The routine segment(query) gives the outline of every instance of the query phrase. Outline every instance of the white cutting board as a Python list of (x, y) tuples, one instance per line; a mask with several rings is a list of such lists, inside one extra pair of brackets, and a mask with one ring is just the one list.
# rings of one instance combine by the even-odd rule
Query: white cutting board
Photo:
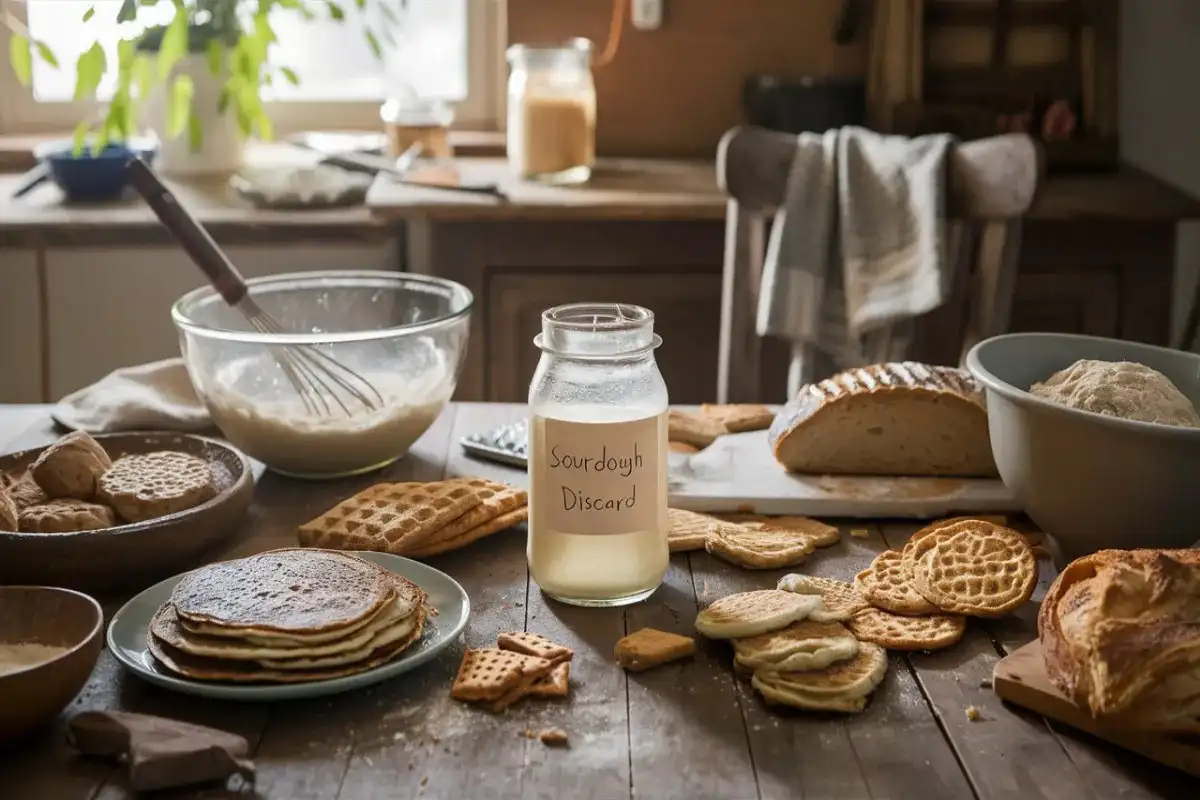
[(700, 453), (688, 456), (671, 454), (670, 506), (704, 512), (752, 511), (760, 514), (863, 518), (932, 518), (958, 513), (1021, 512), (1015, 497), (999, 479), (905, 478), (842, 476), (804, 476), (787, 473), (775, 460), (766, 440), (766, 431), (723, 436)]

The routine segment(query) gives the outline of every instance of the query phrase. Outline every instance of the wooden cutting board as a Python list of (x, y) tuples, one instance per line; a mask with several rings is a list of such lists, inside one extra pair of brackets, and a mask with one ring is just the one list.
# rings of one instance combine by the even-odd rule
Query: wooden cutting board
[(803, 476), (787, 473), (774, 458), (767, 442), (767, 431), (722, 436), (704, 451), (690, 456), (672, 455), (671, 468), (670, 504), (674, 507), (703, 512), (733, 512), (748, 509), (760, 514), (863, 518), (933, 518), (959, 513), (1012, 513), (1022, 511), (1014, 496), (999, 479), (922, 478), (837, 476)]
[(1035, 640), (998, 662), (993, 672), (993, 688), (1000, 697), (1007, 701), (1073, 727), (1158, 762), (1200, 777), (1200, 740), (1191, 742), (1167, 736), (1109, 729), (1097, 722), (1054, 687), (1046, 673), (1040, 641)]

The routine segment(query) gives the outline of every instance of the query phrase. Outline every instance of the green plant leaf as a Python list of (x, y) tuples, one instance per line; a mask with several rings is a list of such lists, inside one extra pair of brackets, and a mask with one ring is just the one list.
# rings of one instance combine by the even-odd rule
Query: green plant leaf
[[(137, 16), (137, 2), (134, 0), (124, 0), (117, 15), (117, 22), (126, 22), (135, 21)], [(143, 1), (143, 5), (147, 5)]]
[(41, 41), (34, 40), (33, 44), (42, 60), (55, 69), (59, 68), (59, 63), (56, 57), (48, 45)]
[(220, 41), (216, 39), (210, 39), (206, 46), (206, 57), (208, 69), (210, 73), (213, 77), (219, 77), (224, 67), (224, 49)]
[(29, 85), (32, 80), (32, 55), (29, 39), (21, 34), (13, 33), (10, 39), (10, 61), (14, 74), (23, 85)]
[(337, 3), (332, 0), (326, 0), (326, 5), (328, 8), (331, 19), (338, 21), (343, 21), (345, 18), (345, 13), (342, 7)]
[(202, 146), (203, 140), (203, 132), (201, 123), (198, 115), (194, 114), (189, 114), (187, 122), (189, 146), (190, 152), (195, 153), (199, 152)]
[(160, 80), (166, 80), (170, 75), (177, 62), (186, 54), (188, 46), (188, 21), (186, 11), (177, 7), (175, 15), (165, 32), (163, 36), (158, 55), (158, 71)]
[(89, 21), (95, 14), (95, 6), (90, 6), (84, 14), (81, 21), (85, 23)]
[(367, 28), (364, 32), (368, 44), (374, 57), (378, 60), (382, 60), (382, 49), (378, 39), (374, 32)]
[(94, 42), (91, 47), (80, 55), (76, 62), (76, 82), (74, 94), (74, 99), (78, 101), (93, 97), (107, 69), (107, 57), (103, 48), (99, 42)]
[(166, 124), (168, 138), (175, 138), (185, 129), (191, 112), (191, 104), (194, 94), (194, 85), (192, 79), (186, 75), (177, 75), (170, 85), (167, 100), (167, 117)]
[(381, 3), (380, 8), (387, 21), (395, 25), (399, 25), (400, 21), (394, 9), (385, 1)]
[(73, 135), (73, 154), (77, 157), (82, 154), (87, 137), (91, 127), (91, 120), (86, 118), (76, 126)]
[(144, 100), (148, 97), (155, 75), (155, 60), (153, 56), (145, 53), (138, 53), (133, 64), (131, 82), (139, 99)]
[(217, 110), (218, 114), (223, 115), (225, 112), (229, 104), (231, 95), (228, 87), (223, 87), (218, 97)]
[(294, 86), (298, 85), (300, 81), (296, 72), (292, 69), (288, 67), (280, 67), (279, 70), (290, 84)]
[(360, 10), (364, 9), (366, 4), (366, 0), (354, 0), (356, 7)]

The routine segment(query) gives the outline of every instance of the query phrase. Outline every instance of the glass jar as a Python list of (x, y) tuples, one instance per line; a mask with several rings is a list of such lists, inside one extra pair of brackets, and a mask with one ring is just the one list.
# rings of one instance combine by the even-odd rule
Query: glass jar
[(564, 185), (585, 183), (590, 177), (595, 158), (596, 95), (591, 68), (592, 44), (587, 39), (573, 39), (562, 45), (547, 46), (513, 45), (506, 51), (510, 67), (507, 101), (507, 155), (511, 168), (524, 179)]
[(543, 351), (529, 390), (530, 432), (529, 466), (530, 482), (528, 556), (531, 576), (546, 594), (567, 604), (590, 606), (617, 606), (637, 602), (651, 595), (661, 583), (668, 566), (667, 521), (667, 389), (653, 355), (662, 340), (653, 330), (654, 314), (642, 307), (620, 304), (579, 303), (552, 308), (542, 314), (543, 328), (534, 343)]
[(394, 96), (381, 106), (380, 115), (387, 137), (389, 158), (397, 159), (414, 144), (420, 143), (424, 146), (421, 155), (428, 158), (450, 159), (453, 155), (449, 134), (454, 115), (452, 110), (443, 103), (423, 100), (411, 89), (402, 86)]

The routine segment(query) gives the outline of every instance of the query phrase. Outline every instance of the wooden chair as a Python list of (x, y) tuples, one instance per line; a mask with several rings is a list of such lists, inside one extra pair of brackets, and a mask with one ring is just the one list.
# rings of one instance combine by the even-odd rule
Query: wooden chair
[[(951, 256), (955, 271), (954, 292), (947, 306), (924, 316), (918, 322), (911, 358), (936, 363), (958, 363), (974, 343), (1007, 330), (1015, 282), (1020, 238), (1020, 219), (1034, 199), (1042, 164), (1038, 147), (1028, 136), (1013, 134), (960, 144), (954, 148), (947, 173), (947, 214), (962, 224), (952, 225)], [(742, 126), (727, 133), (720, 143), (717, 162), (718, 182), (728, 197), (719, 346), (717, 402), (778, 402), (780, 364), (764, 364), (764, 342), (754, 329), (769, 224), (783, 198), (796, 147), (794, 135)], [(786, 390), (789, 396), (799, 389), (794, 373)]]

